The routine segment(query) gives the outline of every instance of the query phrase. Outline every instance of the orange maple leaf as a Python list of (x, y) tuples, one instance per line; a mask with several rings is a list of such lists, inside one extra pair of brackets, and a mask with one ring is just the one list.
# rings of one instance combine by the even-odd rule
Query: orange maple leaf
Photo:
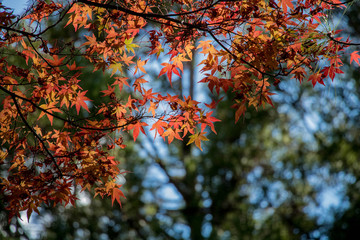
[(133, 83), (134, 91), (144, 92), (143, 91), (143, 89), (141, 85), (142, 84), (147, 82), (149, 82), (142, 78), (145, 75), (143, 75), (141, 76), (135, 80), (134, 85)]
[(113, 205), (115, 200), (117, 201), (121, 208), (121, 204), (120, 197), (126, 198), (122, 191), (118, 188), (113, 188), (112, 191), (112, 207)]
[(64, 57), (60, 58), (56, 55), (51, 56), (53, 57), (53, 60), (49, 59), (46, 60), (52, 65), (56, 67), (61, 65), (63, 60), (66, 58)]
[(74, 61), (72, 65), (67, 64), (66, 67), (67, 65), (68, 69), (73, 71), (83, 69), (81, 68), (85, 68), (83, 67), (76, 66), (76, 62)]
[(134, 63), (135, 62), (131, 61), (134, 57), (135, 56), (127, 56), (125, 52), (124, 54), (121, 58), (122, 62), (123, 61), (128, 67), (129, 65)]
[(163, 119), (165, 117), (161, 117), (157, 122), (153, 124), (152, 128), (149, 130), (151, 131), (155, 129), (156, 129), (154, 139), (156, 138), (157, 134), (158, 133), (160, 133), (158, 134), (164, 138), (162, 139), (165, 139), (164, 135), (163, 137), (164, 129), (166, 129), (168, 125), (165, 121), (164, 123)]
[(168, 137), (168, 143), (170, 144), (174, 139), (175, 138), (181, 140), (182, 140), (181, 136), (179, 134), (180, 130), (179, 129), (175, 129), (175, 132), (173, 128), (169, 127), (163, 134), (163, 138), (166, 137)]
[(137, 65), (136, 65), (134, 74), (136, 74), (138, 70), (139, 70), (146, 74), (146, 72), (143, 66), (147, 63), (148, 60), (141, 61), (141, 58), (139, 58), (138, 62), (137, 60)]
[(125, 80), (129, 80), (128, 79), (127, 77), (115, 77), (115, 80), (113, 84), (111, 85), (117, 85), (119, 86), (119, 90), (122, 91), (123, 85), (124, 84), (128, 86), (129, 87), (130, 87), (129, 83)]
[(108, 84), (108, 89), (106, 90), (100, 91), (104, 93), (103, 97), (104, 96), (108, 96), (112, 94), (113, 92), (114, 94), (115, 88), (116, 87), (111, 88)]
[(246, 105), (243, 101), (242, 103), (235, 104), (231, 107), (236, 108), (237, 108), (235, 115), (235, 123), (237, 123), (241, 116), (245, 114), (246, 109)]
[(157, 104), (153, 102), (150, 102), (150, 106), (149, 107), (148, 112), (151, 112), (153, 117), (155, 117), (155, 111), (157, 108)]
[(40, 119), (46, 114), (52, 126), (53, 122), (53, 116), (51, 115), (53, 112), (57, 112), (61, 113), (62, 111), (57, 108), (56, 105), (58, 103), (54, 102), (50, 102), (49, 104), (43, 104), (38, 107), (45, 109), (47, 111), (41, 111), (40, 116), (39, 114), (38, 120)]

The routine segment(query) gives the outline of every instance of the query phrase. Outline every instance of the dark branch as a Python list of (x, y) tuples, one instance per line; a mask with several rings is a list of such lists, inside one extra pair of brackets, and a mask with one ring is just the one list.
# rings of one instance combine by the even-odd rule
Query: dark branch
[(331, 5), (336, 6), (347, 4), (355, 1), (356, 0), (352, 0), (346, 1), (342, 3), (335, 3), (329, 2), (325, 0), (323, 0), (321, 1)]
[(328, 35), (329, 39), (337, 43), (345, 45), (354, 46), (360, 46), (360, 43), (355, 43), (345, 42), (337, 40), (329, 34)]
[(90, 6), (93, 6), (108, 9), (121, 11), (128, 14), (148, 19), (149, 18), (154, 18), (161, 19), (176, 23), (180, 25), (180, 26), (183, 25), (190, 28), (195, 28), (204, 31), (206, 30), (202, 28), (198, 25), (193, 24), (181, 21), (180, 20), (169, 17), (170, 16), (178, 16), (178, 14), (170, 15), (165, 15), (150, 13), (142, 13), (133, 11), (123, 7), (119, 5), (114, 5), (97, 3), (86, 0), (79, 0), (76, 2), (80, 2)]
[(16, 32), (26, 36), (35, 37), (38, 35), (32, 33), (20, 30), (6, 26), (4, 26), (0, 25), (0, 29), (4, 29), (4, 30)]

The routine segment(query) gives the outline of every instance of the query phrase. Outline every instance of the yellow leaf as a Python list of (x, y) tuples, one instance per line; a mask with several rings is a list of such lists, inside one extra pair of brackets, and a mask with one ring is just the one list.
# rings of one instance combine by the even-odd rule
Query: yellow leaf
[(0, 150), (0, 163), (5, 159), (8, 154), (6, 151), (4, 151)]
[(209, 141), (209, 139), (205, 136), (203, 135), (207, 133), (205, 132), (199, 132), (194, 134), (189, 137), (189, 142), (186, 144), (188, 145), (194, 142), (195, 142), (195, 145), (202, 151), (203, 151), (201, 147), (201, 141)]
[(62, 111), (57, 108), (56, 106), (57, 102), (51, 102), (47, 104), (43, 104), (39, 106), (41, 108), (47, 111), (41, 111), (40, 116), (39, 114), (38, 120), (42, 118), (45, 114), (47, 116), (52, 126), (53, 122), (53, 115), (51, 115), (55, 112), (61, 113)]
[(122, 66), (122, 64), (120, 63), (114, 63), (110, 65), (109, 68), (112, 69), (112, 73), (111, 76), (112, 76), (118, 71), (121, 73), (123, 73)]
[(126, 48), (128, 52), (133, 52), (135, 54), (134, 48), (136, 47), (140, 47), (139, 46), (133, 43), (132, 42), (134, 38), (129, 38), (131, 39), (126, 39), (124, 42), (126, 46)]

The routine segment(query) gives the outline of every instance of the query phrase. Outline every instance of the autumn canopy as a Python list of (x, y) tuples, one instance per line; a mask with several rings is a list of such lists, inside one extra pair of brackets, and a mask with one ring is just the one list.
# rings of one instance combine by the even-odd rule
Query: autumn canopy
[[(42, 204), (73, 204), (77, 197), (73, 190), (74, 184), (84, 190), (94, 190), (96, 195), (109, 196), (120, 204), (120, 198), (124, 196), (116, 179), (121, 172), (118, 167), (119, 162), (109, 153), (109, 149), (126, 147), (123, 137), (125, 133), (132, 133), (134, 141), (147, 131), (152, 131), (169, 143), (177, 139), (182, 140), (186, 137), (189, 144), (194, 143), (201, 150), (201, 141), (207, 141), (206, 133), (216, 131), (213, 123), (219, 121), (213, 112), (217, 102), (200, 103), (189, 96), (178, 96), (155, 91), (152, 86), (153, 77), (146, 70), (155, 64), (159, 67), (156, 78), (173, 83), (183, 76), (184, 66), (196, 54), (202, 59), (199, 66), (202, 76), (201, 83), (206, 84), (215, 95), (230, 92), (234, 93), (233, 108), (236, 113), (234, 121), (238, 121), (248, 108), (272, 104), (270, 88), (286, 78), (293, 78), (295, 83), (309, 81), (315, 86), (342, 73), (342, 56), (351, 54), (351, 61), (359, 64), (359, 52), (347, 50), (352, 44), (350, 40), (339, 36), (340, 31), (326, 25), (327, 14), (335, 8), (344, 10), (347, 6), (338, 0), (278, 0), (103, 0), (78, 0), (54, 1), (36, 0), (28, 9), (24, 16), (16, 16), (0, 3), (0, 98), (1, 102), (0, 109), (0, 164), (7, 166), (8, 172), (0, 176), (0, 188), (11, 216), (20, 216), (18, 212), (26, 210), (28, 217)], [(83, 73), (90, 70), (94, 72), (99, 71), (109, 74), (101, 81), (106, 81), (107, 89), (98, 92), (101, 102), (89, 98)], [(61, 25), (73, 33), (74, 39), (63, 41), (47, 38), (47, 33)]]

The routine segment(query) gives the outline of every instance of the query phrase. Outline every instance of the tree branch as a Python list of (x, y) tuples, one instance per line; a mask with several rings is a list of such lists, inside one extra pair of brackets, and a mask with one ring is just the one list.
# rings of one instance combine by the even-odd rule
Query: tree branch
[(360, 46), (360, 43), (355, 43), (345, 42), (337, 40), (329, 34), (327, 35), (329, 38), (329, 39), (337, 43), (345, 45), (354, 46)]
[(182, 20), (175, 19), (168, 16), (178, 16), (178, 14), (165, 15), (150, 13), (142, 13), (133, 11), (123, 7), (119, 5), (114, 6), (114, 5), (98, 3), (86, 0), (78, 0), (77, 2), (83, 3), (87, 5), (92, 6), (108, 9), (116, 10), (121, 11), (128, 14), (145, 18), (156, 18), (166, 20), (172, 22), (189, 27), (190, 28), (195, 28), (200, 30), (205, 31), (205, 29), (203, 29), (198, 25), (193, 24), (181, 21)]
[(355, 1), (356, 0), (351, 0), (343, 2), (344, 3), (334, 3), (324, 0), (321, 1), (324, 2), (333, 6), (337, 6), (347, 4)]
[(19, 114), (23, 122), (26, 126), (33, 134), (39, 141), (42, 145), (46, 153), (48, 154), (56, 168), (60, 177), (62, 178), (63, 176), (63, 174), (54, 157), (50, 152), (46, 145), (44, 141), (35, 131), (29, 124), (22, 113), (15, 96), (13, 95), (11, 95), (12, 98), (16, 107), (17, 111)]
[(26, 36), (36, 37), (37, 35), (32, 33), (16, 29), (11, 27), (0, 25), (0, 29), (2, 29), (15, 32), (19, 33)]

